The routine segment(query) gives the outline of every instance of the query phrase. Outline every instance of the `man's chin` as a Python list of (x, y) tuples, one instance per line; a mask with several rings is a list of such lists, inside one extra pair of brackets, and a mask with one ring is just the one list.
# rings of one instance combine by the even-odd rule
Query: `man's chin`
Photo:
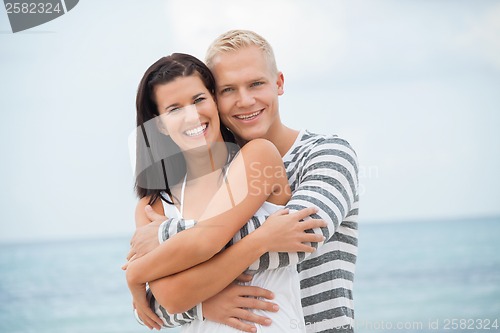
[(243, 144), (254, 139), (261, 138), (265, 138), (267, 133), (266, 131), (261, 129), (257, 128), (257, 126), (251, 126), (254, 128), (250, 128), (248, 125), (249, 128), (246, 128), (242, 129), (241, 126), (235, 126), (234, 125), (235, 129), (234, 131), (231, 127), (228, 127), (234, 135), (238, 144), (241, 146)]
[(248, 136), (240, 137), (240, 141), (239, 139), (238, 142), (246, 143), (250, 141), (258, 138), (262, 138), (264, 136), (254, 135), (246, 135)]

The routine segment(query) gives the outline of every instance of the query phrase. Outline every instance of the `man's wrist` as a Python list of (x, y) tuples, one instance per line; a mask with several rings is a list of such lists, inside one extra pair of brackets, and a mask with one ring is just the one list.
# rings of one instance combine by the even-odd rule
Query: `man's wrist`
[(164, 231), (164, 230), (167, 226), (166, 225), (168, 221), (168, 219), (167, 219), (159, 225), (158, 232), (158, 239), (160, 244), (161, 244), (167, 239), (163, 239)]

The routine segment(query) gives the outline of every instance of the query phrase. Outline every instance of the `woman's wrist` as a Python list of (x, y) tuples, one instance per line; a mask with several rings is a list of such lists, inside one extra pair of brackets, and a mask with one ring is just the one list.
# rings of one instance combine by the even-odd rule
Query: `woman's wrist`
[(243, 239), (248, 238), (249, 243), (252, 247), (251, 251), (252, 251), (259, 254), (259, 256), (263, 255), (265, 253), (269, 252), (270, 239), (269, 241), (268, 236), (268, 235), (263, 228), (258, 228), (253, 232), (251, 233), (246, 237)]

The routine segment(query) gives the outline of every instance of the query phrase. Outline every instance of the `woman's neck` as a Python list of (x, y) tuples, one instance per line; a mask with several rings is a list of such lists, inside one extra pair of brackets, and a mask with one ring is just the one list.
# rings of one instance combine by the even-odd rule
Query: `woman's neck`
[(217, 142), (209, 146), (201, 147), (198, 149), (184, 153), (187, 169), (187, 175), (188, 179), (195, 179), (220, 169), (227, 163), (228, 157), (228, 150), (225, 142)]

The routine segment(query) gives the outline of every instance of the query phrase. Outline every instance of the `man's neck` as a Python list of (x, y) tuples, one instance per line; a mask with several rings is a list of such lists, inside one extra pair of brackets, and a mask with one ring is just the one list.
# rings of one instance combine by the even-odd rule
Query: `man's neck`
[[(277, 148), (282, 158), (287, 153), (295, 141), (299, 133), (299, 131), (289, 128), (282, 124), (280, 126), (272, 131), (262, 138), (266, 139), (272, 142)], [(242, 146), (247, 143), (240, 138), (236, 138), (238, 146)]]
[(296, 139), (299, 133), (299, 131), (292, 129), (282, 125), (276, 133), (272, 133), (269, 138), (266, 138), (274, 144), (277, 148), (282, 158), (287, 153), (292, 146)]

